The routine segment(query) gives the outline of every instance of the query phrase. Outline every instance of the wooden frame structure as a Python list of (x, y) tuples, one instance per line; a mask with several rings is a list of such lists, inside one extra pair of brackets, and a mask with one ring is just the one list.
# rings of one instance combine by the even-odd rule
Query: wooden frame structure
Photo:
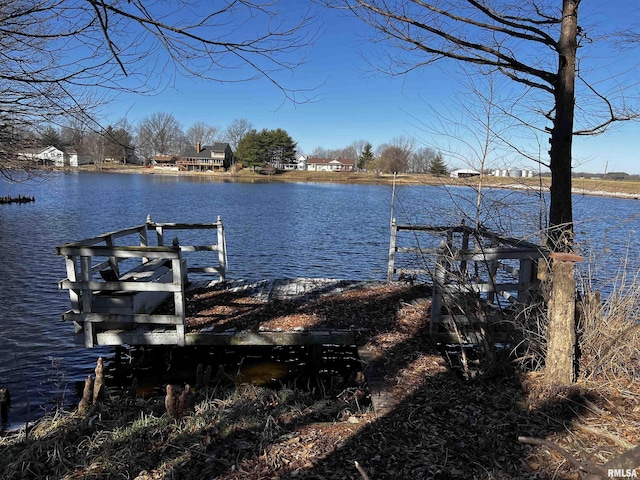
[[(117, 339), (98, 341), (96, 336), (108, 331), (113, 335), (135, 329), (143, 335), (152, 337), (158, 333), (157, 328), (161, 327), (170, 344), (185, 345), (185, 291), (189, 273), (218, 274), (220, 281), (225, 281), (227, 268), (226, 240), (221, 217), (214, 223), (156, 223), (148, 216), (144, 224), (111, 232), (76, 242), (69, 243), (56, 247), (56, 254), (65, 256), (67, 277), (59, 282), (59, 289), (69, 289), (71, 309), (62, 315), (64, 320), (73, 321), (78, 334), (85, 346), (92, 347), (97, 344), (118, 344)], [(217, 245), (180, 245), (178, 239), (174, 238), (170, 245), (166, 245), (165, 234), (179, 230), (217, 230)], [(201, 267), (187, 267), (185, 252), (217, 252), (216, 265)], [(168, 313), (155, 313), (157, 307), (171, 297), (173, 301), (172, 311)], [(148, 231), (155, 232), (155, 244), (150, 244)], [(124, 266), (129, 267), (126, 272), (122, 272)]]
[[(463, 224), (456, 226), (433, 226), (399, 225), (392, 218), (387, 281), (392, 282), (397, 278), (413, 280), (423, 276), (428, 276), (433, 285), (431, 316), (431, 333), (440, 324), (465, 324), (491, 321), (486, 312), (466, 305), (466, 297), (483, 300), (485, 305), (496, 305), (502, 310), (501, 302), (506, 300), (508, 305), (516, 314), (524, 308), (530, 300), (532, 292), (538, 288), (537, 265), (540, 259), (547, 258), (549, 254), (544, 247), (521, 240), (502, 236), (485, 229), (476, 229)], [(398, 254), (412, 254), (420, 259), (421, 266), (417, 267), (413, 261), (410, 268), (396, 267)], [(413, 246), (398, 246), (398, 233), (404, 231), (413, 234)], [(427, 242), (428, 246), (420, 245), (419, 238), (423, 233), (440, 240)]]

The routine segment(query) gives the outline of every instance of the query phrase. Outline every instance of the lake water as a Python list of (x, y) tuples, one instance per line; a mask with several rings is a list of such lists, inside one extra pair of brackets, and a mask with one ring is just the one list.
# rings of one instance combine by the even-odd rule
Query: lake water
[[(53, 401), (74, 396), (68, 387), (92, 372), (97, 357), (108, 352), (74, 346), (72, 325), (60, 321), (61, 314), (70, 307), (68, 293), (57, 289), (57, 282), (66, 275), (63, 258), (56, 256), (54, 246), (144, 222), (148, 213), (158, 222), (214, 222), (219, 214), (226, 228), (230, 279), (250, 279), (297, 277), (321, 277), (384, 280), (386, 275), (392, 195), (390, 186), (314, 183), (242, 183), (215, 181), (204, 177), (83, 173), (54, 174), (44, 179), (5, 187), (0, 195), (35, 195), (36, 203), (0, 206), (0, 242), (3, 252), (0, 267), (0, 285), (3, 313), (0, 322), (0, 386), (11, 389), (13, 404), (11, 420), (16, 424), (37, 416)], [(630, 252), (633, 271), (638, 269), (640, 201), (582, 196), (575, 198), (577, 241), (598, 256), (598, 263), (585, 262), (603, 282), (616, 272), (622, 260)], [(471, 189), (426, 186), (398, 187), (393, 210), (400, 223), (454, 224), (474, 211), (475, 198)], [(520, 191), (490, 190), (491, 201), (480, 217), (484, 224), (534, 239), (540, 223), (540, 198)]]

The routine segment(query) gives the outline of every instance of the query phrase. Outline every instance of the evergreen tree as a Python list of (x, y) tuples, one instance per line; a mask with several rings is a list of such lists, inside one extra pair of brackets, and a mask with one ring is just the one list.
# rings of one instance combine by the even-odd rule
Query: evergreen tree
[(42, 145), (46, 147), (49, 146), (53, 146), (61, 150), (63, 149), (63, 143), (60, 132), (52, 126), (50, 124), (41, 135), (41, 139)]
[(362, 152), (358, 158), (357, 164), (357, 168), (361, 170), (367, 170), (370, 163), (373, 161), (374, 157), (371, 144), (367, 142)]
[(272, 130), (264, 129), (258, 132), (254, 129), (249, 132), (240, 140), (236, 153), (238, 160), (246, 165), (253, 166), (262, 166), (267, 164), (271, 164), (277, 168), (283, 165), (295, 163), (295, 157), (297, 145), (292, 139), (287, 132), (281, 129)]
[(433, 159), (429, 168), (429, 172), (433, 175), (438, 176), (446, 175), (448, 173), (448, 169), (446, 164), (444, 161), (441, 153), (438, 153), (434, 159)]

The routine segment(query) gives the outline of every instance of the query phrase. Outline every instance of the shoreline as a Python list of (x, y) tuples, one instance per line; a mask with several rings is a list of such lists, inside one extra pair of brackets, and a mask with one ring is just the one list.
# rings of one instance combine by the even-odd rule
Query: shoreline
[[(220, 173), (183, 172), (158, 168), (149, 168), (137, 166), (124, 167), (117, 165), (97, 170), (93, 168), (80, 168), (81, 171), (101, 173), (140, 174), (152, 175), (181, 176), (210, 179), (217, 181), (227, 181), (251, 183), (328, 183), (374, 185), (393, 185), (393, 174), (378, 174), (366, 172), (323, 172), (293, 171), (267, 176), (244, 170)], [(398, 174), (396, 178), (396, 185), (407, 186), (425, 185), (455, 187), (465, 186), (471, 188), (496, 188), (516, 190), (538, 191), (542, 189), (547, 193), (550, 188), (550, 177), (527, 178), (499, 177), (488, 176), (459, 179), (447, 177), (438, 177), (428, 174)], [(640, 200), (640, 181), (628, 180), (612, 180), (579, 178), (573, 178), (572, 193), (576, 195), (598, 196), (636, 200)]]

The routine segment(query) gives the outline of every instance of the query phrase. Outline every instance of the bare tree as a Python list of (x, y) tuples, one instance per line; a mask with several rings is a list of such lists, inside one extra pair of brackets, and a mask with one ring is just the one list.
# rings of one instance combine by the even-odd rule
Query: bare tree
[(432, 162), (438, 157), (439, 153), (438, 151), (431, 147), (419, 147), (412, 152), (408, 159), (407, 171), (422, 174), (429, 173)]
[(89, 133), (86, 123), (81, 122), (74, 118), (70, 118), (66, 124), (61, 127), (61, 135), (63, 144), (72, 148), (79, 153), (85, 150), (86, 139)]
[(290, 100), (304, 102), (304, 92), (287, 88), (279, 79), (279, 72), (293, 69), (303, 61), (304, 47), (312, 43), (314, 35), (308, 28), (313, 16), (312, 12), (287, 18), (276, 0), (241, 0), (200, 4), (185, 0), (170, 2), (150, 2), (139, 0), (36, 0), (27, 2), (0, 0), (0, 91), (0, 121), (12, 135), (0, 135), (0, 170), (18, 158), (17, 153), (28, 146), (18, 132), (27, 131), (40, 124), (65, 124), (70, 117), (79, 119), (100, 132), (100, 126), (94, 121), (96, 109), (107, 101), (109, 92), (124, 91), (150, 94), (162, 90), (177, 74), (219, 81), (246, 81), (265, 77)]
[(310, 157), (316, 158), (333, 159), (344, 159), (356, 161), (358, 154), (357, 146), (354, 144), (349, 145), (349, 146), (341, 148), (328, 149), (323, 147), (317, 147), (311, 152)]
[[(548, 237), (554, 249), (562, 251), (571, 249), (573, 244), (573, 218), (571, 194), (572, 140), (575, 134), (596, 134), (605, 131), (612, 123), (637, 117), (636, 113), (628, 110), (623, 97), (611, 91), (600, 91), (599, 79), (589, 82), (586, 76), (593, 69), (578, 67), (578, 48), (582, 53), (592, 40), (586, 27), (578, 25), (578, 9), (581, 0), (567, 0), (524, 2), (499, 0), (326, 0), (330, 6), (346, 9), (372, 28), (377, 38), (392, 49), (386, 56), (381, 55), (389, 73), (395, 75), (405, 74), (444, 59), (490, 68), (510, 79), (523, 89), (519, 92), (538, 113), (538, 130), (548, 132), (550, 145), (548, 166), (552, 174)], [(573, 128), (578, 113), (579, 126)], [(581, 100), (576, 111), (576, 98)]]
[(97, 170), (101, 170), (103, 168), (107, 151), (107, 138), (98, 132), (91, 132), (84, 138), (84, 146), (85, 152), (92, 160)]
[(243, 137), (249, 133), (253, 129), (253, 125), (249, 121), (245, 119), (235, 119), (228, 125), (223, 134), (222, 137), (231, 147), (234, 152), (237, 150), (239, 144)]
[(378, 167), (379, 171), (391, 173), (403, 173), (407, 172), (410, 157), (415, 147), (415, 140), (411, 138), (403, 136), (393, 138), (390, 143), (380, 145), (377, 150), (376, 156), (378, 160)]
[(137, 128), (137, 147), (142, 156), (148, 160), (155, 155), (175, 155), (180, 154), (185, 144), (184, 137), (181, 126), (172, 114), (157, 112), (142, 120)]
[(219, 141), (220, 131), (218, 127), (209, 125), (204, 122), (197, 122), (190, 127), (186, 132), (186, 140), (188, 144), (194, 146), (199, 143), (203, 145), (210, 145), (218, 141)]

